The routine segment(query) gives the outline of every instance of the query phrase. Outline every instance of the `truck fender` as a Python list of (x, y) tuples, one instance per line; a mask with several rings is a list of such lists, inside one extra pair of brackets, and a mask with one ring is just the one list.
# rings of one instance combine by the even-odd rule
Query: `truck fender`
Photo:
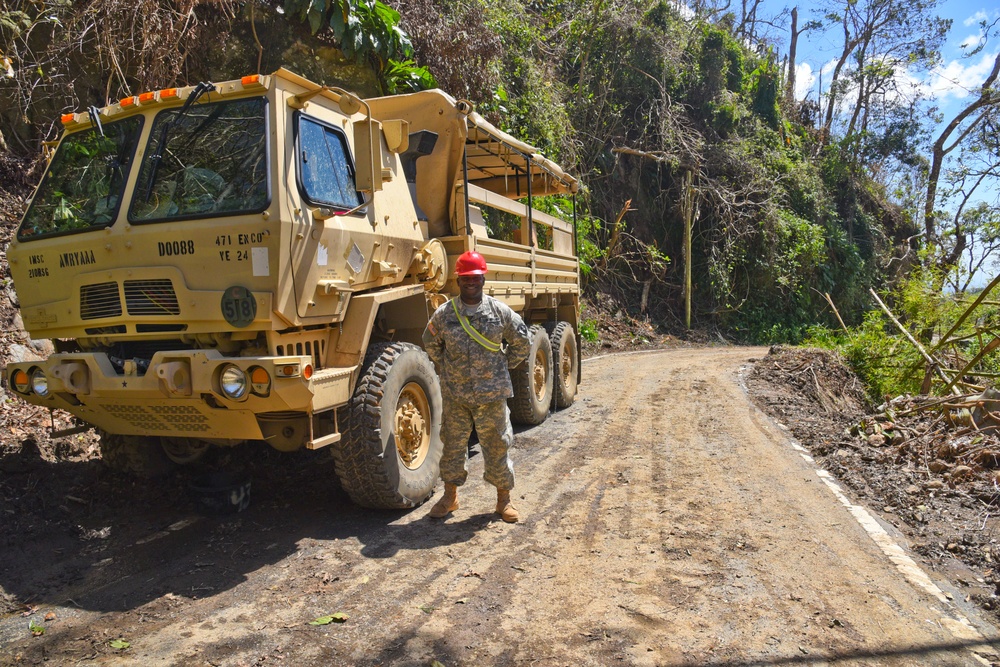
[(328, 365), (332, 367), (347, 367), (361, 364), (369, 344), (374, 323), (379, 310), (382, 305), (417, 296), (422, 298), (425, 290), (422, 284), (395, 287), (380, 291), (353, 295), (348, 303), (347, 310), (335, 345), (328, 356)]

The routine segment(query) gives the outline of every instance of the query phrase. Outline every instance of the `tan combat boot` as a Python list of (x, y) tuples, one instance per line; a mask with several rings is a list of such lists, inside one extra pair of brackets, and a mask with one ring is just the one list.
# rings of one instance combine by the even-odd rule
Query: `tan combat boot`
[(457, 497), (457, 492), (458, 486), (446, 483), (444, 494), (435, 504), (429, 512), (429, 516), (433, 518), (442, 518), (460, 507)]
[(497, 498), (496, 513), (500, 515), (503, 520), (508, 523), (516, 523), (519, 519), (519, 515), (517, 510), (510, 500), (510, 490), (497, 489)]

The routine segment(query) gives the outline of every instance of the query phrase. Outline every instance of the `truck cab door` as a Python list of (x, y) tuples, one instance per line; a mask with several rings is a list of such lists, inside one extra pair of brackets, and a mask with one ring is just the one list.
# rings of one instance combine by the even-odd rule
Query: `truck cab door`
[(335, 125), (296, 110), (293, 115), (294, 150), (293, 165), (296, 192), (303, 202), (291, 208), (302, 210), (292, 227), (291, 250), (292, 273), (297, 313), (300, 318), (342, 316), (353, 285), (367, 272), (371, 259), (370, 239), (371, 227), (363, 213), (342, 215), (365, 202), (362, 196), (355, 188), (354, 166), (345, 132)]

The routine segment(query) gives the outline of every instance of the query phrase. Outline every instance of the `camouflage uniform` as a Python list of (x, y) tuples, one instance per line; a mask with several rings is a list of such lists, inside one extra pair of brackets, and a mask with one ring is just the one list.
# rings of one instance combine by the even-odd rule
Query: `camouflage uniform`
[[(443, 448), (440, 470), (442, 481), (461, 487), (467, 479), (467, 444), (474, 425), (484, 454), (485, 471), (484, 479), (498, 488), (508, 490), (514, 487), (513, 469), (507, 452), (514, 439), (506, 400), (514, 395), (507, 365), (516, 366), (528, 356), (530, 344), (527, 328), (521, 317), (505, 304), (484, 294), (479, 305), (470, 309), (457, 297), (438, 308), (432, 316), (423, 334), (423, 343), (442, 380), (443, 414), (441, 433)], [(456, 304), (473, 328), (494, 344), (506, 339), (508, 346), (506, 351), (491, 352), (474, 340), (463, 328), (454, 310)]]

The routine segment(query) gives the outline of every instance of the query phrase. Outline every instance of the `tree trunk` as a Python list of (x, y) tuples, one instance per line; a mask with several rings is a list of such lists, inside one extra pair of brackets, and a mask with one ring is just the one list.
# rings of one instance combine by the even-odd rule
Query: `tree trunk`
[(850, 55), (858, 43), (857, 38), (851, 38), (847, 12), (845, 12), (842, 22), (844, 34), (844, 49), (834, 68), (829, 86), (827, 107), (818, 149), (822, 149), (828, 142), (838, 95), (837, 87), (840, 81), (840, 74)]
[(797, 43), (799, 35), (797, 17), (798, 19), (797, 7), (793, 7), (791, 11), (791, 33), (788, 58), (788, 67), (787, 71), (785, 96), (788, 107), (791, 108), (795, 101), (795, 88)]
[[(949, 122), (933, 144), (931, 165), (929, 170), (926, 196), (924, 204), (925, 242), (928, 246), (935, 244), (937, 240), (934, 215), (938, 183), (945, 157), (963, 141), (983, 119), (987, 110), (1000, 104), (1000, 92), (992, 88), (1000, 73), (1000, 54), (998, 54), (992, 69), (980, 89), (980, 97), (962, 110)], [(960, 134), (950, 145), (945, 145), (964, 121), (980, 110), (984, 110)]]

